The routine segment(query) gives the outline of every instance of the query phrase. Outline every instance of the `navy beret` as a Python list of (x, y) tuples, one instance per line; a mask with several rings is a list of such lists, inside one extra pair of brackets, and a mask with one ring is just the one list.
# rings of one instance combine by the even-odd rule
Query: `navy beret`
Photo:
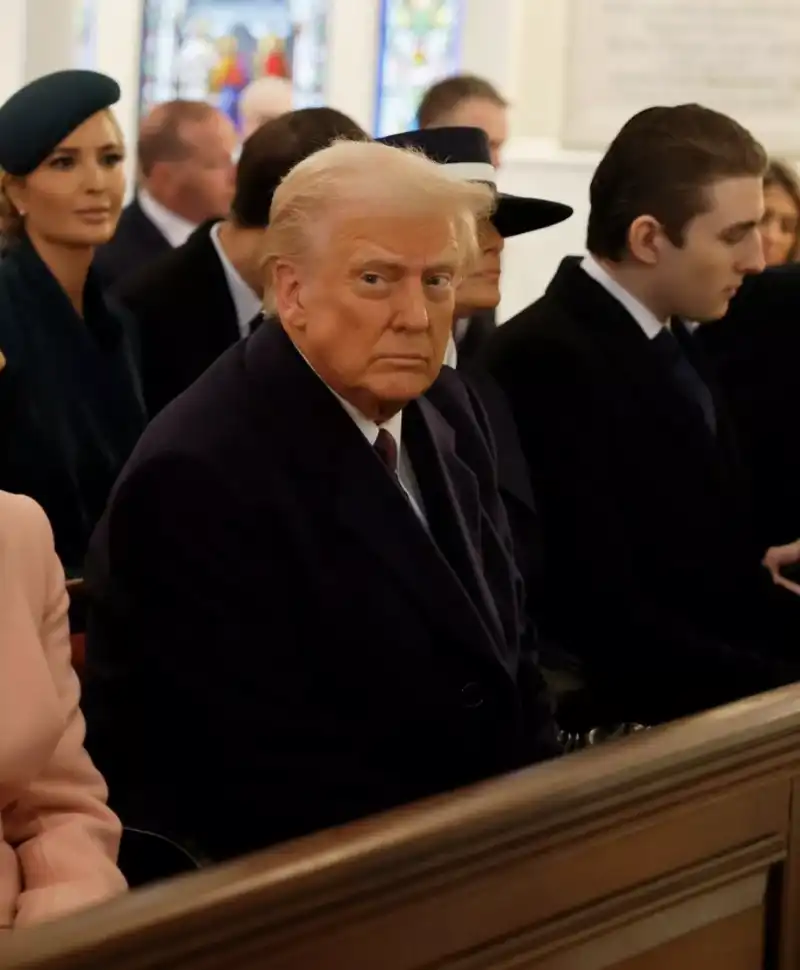
[(0, 108), (0, 168), (15, 176), (25, 176), (37, 168), (68, 135), (94, 114), (118, 102), (121, 93), (119, 85), (115, 80), (98, 72), (83, 70), (64, 70), (43, 76), (31, 82), (13, 94)]

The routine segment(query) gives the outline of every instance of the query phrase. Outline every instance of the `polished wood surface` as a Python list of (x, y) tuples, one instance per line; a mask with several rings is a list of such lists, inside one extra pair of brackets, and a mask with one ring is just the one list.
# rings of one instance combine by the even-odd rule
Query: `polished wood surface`
[(795, 793), (800, 780), (800, 688), (788, 688), (339, 830), (328, 832), (144, 891), (35, 931), (15, 932), (0, 944), (2, 970), (351, 970), (613, 970), (800, 968), (800, 808)]

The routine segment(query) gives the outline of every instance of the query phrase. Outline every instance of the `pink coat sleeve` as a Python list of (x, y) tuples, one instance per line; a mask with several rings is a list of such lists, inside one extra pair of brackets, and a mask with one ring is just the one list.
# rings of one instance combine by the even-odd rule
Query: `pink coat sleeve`
[(63, 730), (48, 762), (3, 814), (5, 840), (17, 851), (22, 883), (15, 926), (49, 919), (124, 891), (127, 886), (116, 864), (122, 826), (106, 804), (107, 788), (84, 748), (85, 725), (79, 706), (79, 683), (71, 663), (68, 621), (68, 602), (63, 571), (54, 549), (50, 525), (37, 505), (25, 503), (37, 527), (25, 531), (29, 541), (39, 542), (45, 567), (41, 573), (46, 584), (40, 639), (62, 714)]

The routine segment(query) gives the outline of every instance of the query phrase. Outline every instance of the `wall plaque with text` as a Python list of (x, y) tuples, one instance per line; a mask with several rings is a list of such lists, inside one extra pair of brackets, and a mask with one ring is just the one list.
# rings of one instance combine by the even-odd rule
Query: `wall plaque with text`
[(637, 111), (650, 105), (698, 102), (733, 116), (764, 142), (770, 153), (800, 157), (800, 0), (576, 0), (571, 0), (563, 132), (564, 147), (580, 149), (604, 149), (623, 123)]

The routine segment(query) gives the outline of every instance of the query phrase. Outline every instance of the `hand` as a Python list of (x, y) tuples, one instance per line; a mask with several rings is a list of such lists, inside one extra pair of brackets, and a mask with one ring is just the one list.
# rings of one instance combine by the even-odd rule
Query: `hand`
[(768, 550), (762, 562), (769, 571), (775, 584), (780, 585), (800, 596), (800, 585), (782, 575), (781, 569), (800, 563), (800, 539), (790, 544), (773, 547)]

